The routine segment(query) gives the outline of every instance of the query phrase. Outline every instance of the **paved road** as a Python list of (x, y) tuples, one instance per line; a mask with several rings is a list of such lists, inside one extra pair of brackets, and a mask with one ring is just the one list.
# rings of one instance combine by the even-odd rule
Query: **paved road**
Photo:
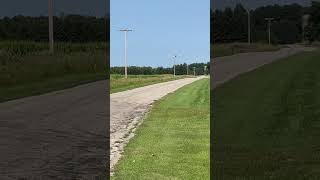
[(134, 134), (135, 129), (141, 122), (141, 118), (143, 114), (147, 112), (154, 101), (158, 100), (163, 97), (169, 93), (173, 92), (182, 87), (205, 77), (199, 77), (197, 78), (189, 78), (166, 82), (147, 86), (131, 90), (113, 94), (111, 94), (110, 101), (111, 108), (110, 131), (110, 140), (111, 154), (110, 158), (111, 160), (110, 164), (111, 168), (115, 165), (121, 156), (124, 146)]
[(109, 114), (106, 104), (108, 95), (107, 90), (107, 81), (101, 81), (65, 90), (34, 97), (25, 98), (0, 104), (0, 179), (19, 179), (16, 177), (22, 177), (29, 180), (33, 177), (45, 179), (71, 179), (83, 177), (86, 179), (91, 179), (92, 175), (104, 174), (109, 167), (107, 158), (108, 138), (107, 131), (108, 127), (107, 118)]
[(278, 51), (270, 52), (266, 52), (246, 53), (223, 57), (213, 59), (213, 66), (212, 70), (213, 78), (211, 78), (211, 87), (214, 88), (223, 83), (243, 73), (251, 71), (259, 67), (272, 62), (298, 53), (304, 51), (310, 51), (315, 50), (312, 48), (308, 48), (296, 45), (291, 45)]

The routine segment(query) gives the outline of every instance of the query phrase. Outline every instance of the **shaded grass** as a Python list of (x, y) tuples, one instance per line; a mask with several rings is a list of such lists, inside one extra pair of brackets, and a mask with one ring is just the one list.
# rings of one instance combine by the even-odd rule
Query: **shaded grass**
[(217, 88), (212, 93), (212, 113), (213, 161), (212, 173), (215, 179), (229, 179), (227, 180), (240, 179), (277, 179), (285, 180), (320, 179), (320, 77), (320, 52), (312, 52), (299, 54), (265, 66), (254, 71), (240, 76)]
[(64, 89), (71, 88), (76, 86), (93, 82), (101, 80), (105, 80), (107, 77), (105, 73), (96, 73), (94, 74), (73, 74), (65, 75), (64, 77), (52, 78), (41, 81), (31, 82), (24, 84), (14, 86), (6, 87), (0, 87), (0, 102), (3, 102), (20, 98), (32, 96), (39, 95), (50, 92)]
[(110, 81), (111, 93), (114, 93), (127, 90), (145, 86), (158, 83), (170, 81), (180, 79), (186, 77), (188, 76), (180, 76), (172, 77), (174, 76), (169, 74), (161, 75), (128, 75), (128, 79), (126, 79), (125, 80), (124, 75), (115, 74), (111, 74), (110, 77)]
[(153, 106), (152, 110), (137, 131), (137, 135), (132, 139), (125, 149), (123, 158), (116, 167), (115, 175), (112, 179), (137, 179), (141, 180), (146, 179), (210, 179), (210, 161), (209, 157), (210, 151), (210, 135), (209, 80), (206, 79), (198, 81), (179, 90), (174, 93), (167, 96), (158, 102)]
[(256, 52), (275, 51), (281, 49), (279, 48), (281, 47), (272, 45), (255, 43), (248, 45), (250, 44), (244, 43), (232, 43), (228, 44), (212, 44), (211, 47), (211, 56), (212, 58), (226, 56), (242, 53)]

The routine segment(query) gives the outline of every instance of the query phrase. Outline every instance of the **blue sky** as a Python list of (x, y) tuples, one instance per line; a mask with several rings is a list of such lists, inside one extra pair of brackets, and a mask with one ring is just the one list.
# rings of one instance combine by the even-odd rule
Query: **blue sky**
[[(86, 15), (99, 16), (103, 16), (109, 12), (109, 0), (54, 0), (54, 9), (55, 15), (59, 15), (63, 12), (67, 14), (77, 14)], [(25, 15), (32, 16), (47, 15), (48, 5), (48, 0), (1, 0), (0, 13), (0, 17), (6, 16)]]
[(199, 1), (195, 0), (163, 0), (159, 1), (147, 0), (111, 0), (110, 10), (111, 16), (111, 32), (110, 46), (111, 66), (124, 66), (124, 34), (117, 30), (126, 27), (132, 28), (134, 31), (128, 33), (128, 65), (133, 66), (151, 66), (155, 67), (160, 66), (167, 67), (172, 66), (173, 62), (169, 57), (175, 54), (179, 55), (176, 61), (179, 63), (208, 62), (210, 55), (210, 0), (203, 0)]

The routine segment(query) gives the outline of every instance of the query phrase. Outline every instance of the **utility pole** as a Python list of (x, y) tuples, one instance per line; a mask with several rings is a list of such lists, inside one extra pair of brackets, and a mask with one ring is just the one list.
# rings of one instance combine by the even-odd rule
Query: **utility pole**
[(49, 49), (50, 47), (49, 51), (51, 55), (52, 54), (54, 53), (54, 39), (53, 35), (54, 37), (53, 32), (53, 0), (48, 0), (48, 12), (49, 28)]
[(248, 15), (248, 44), (251, 44), (251, 22), (250, 9), (247, 9)]
[(187, 66), (187, 76), (189, 74), (188, 69), (189, 71), (188, 67), (188, 63)]
[(125, 78), (126, 80), (128, 75), (127, 70), (127, 33), (131, 31), (133, 31), (127, 28), (124, 28), (126, 29), (122, 29), (118, 31), (124, 32), (125, 38), (124, 37), (125, 41), (124, 55), (125, 63)]
[(305, 41), (305, 29), (304, 18), (302, 18), (302, 43), (306, 42)]
[(204, 75), (206, 75), (207, 66), (204, 66)]
[(196, 76), (195, 67), (193, 67), (194, 72), (194, 76)]
[(302, 43), (305, 43), (305, 36), (306, 34), (305, 29), (308, 25), (310, 16), (309, 14), (306, 14), (302, 16)]
[(274, 21), (274, 18), (265, 18), (266, 21), (268, 21), (268, 30), (269, 42), (269, 46), (271, 43), (271, 23), (273, 19)]
[(175, 62), (175, 58), (178, 56), (174, 55), (173, 58), (173, 63), (174, 75), (175, 78), (176, 74), (176, 70), (175, 65), (176, 67)]

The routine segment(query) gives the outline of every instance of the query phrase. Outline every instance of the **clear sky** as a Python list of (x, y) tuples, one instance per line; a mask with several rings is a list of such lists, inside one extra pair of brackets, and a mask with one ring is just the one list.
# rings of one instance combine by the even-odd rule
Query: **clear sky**
[[(59, 15), (62, 12), (69, 14), (77, 14), (86, 15), (99, 16), (103, 16), (109, 12), (109, 0), (53, 0), (54, 6), (55, 15)], [(0, 17), (7, 16), (23, 15), (32, 16), (47, 15), (48, 5), (48, 0), (1, 0), (0, 13)]]
[(167, 67), (171, 67), (174, 61), (169, 58), (175, 54), (180, 55), (177, 59), (177, 63), (209, 62), (210, 53), (210, 0), (157, 0), (111, 0), (110, 4), (111, 22), (111, 32), (110, 46), (111, 66), (124, 66), (124, 34), (118, 30), (125, 27), (135, 30), (128, 33), (128, 65), (133, 66), (149, 66), (156, 67), (160, 66)]

